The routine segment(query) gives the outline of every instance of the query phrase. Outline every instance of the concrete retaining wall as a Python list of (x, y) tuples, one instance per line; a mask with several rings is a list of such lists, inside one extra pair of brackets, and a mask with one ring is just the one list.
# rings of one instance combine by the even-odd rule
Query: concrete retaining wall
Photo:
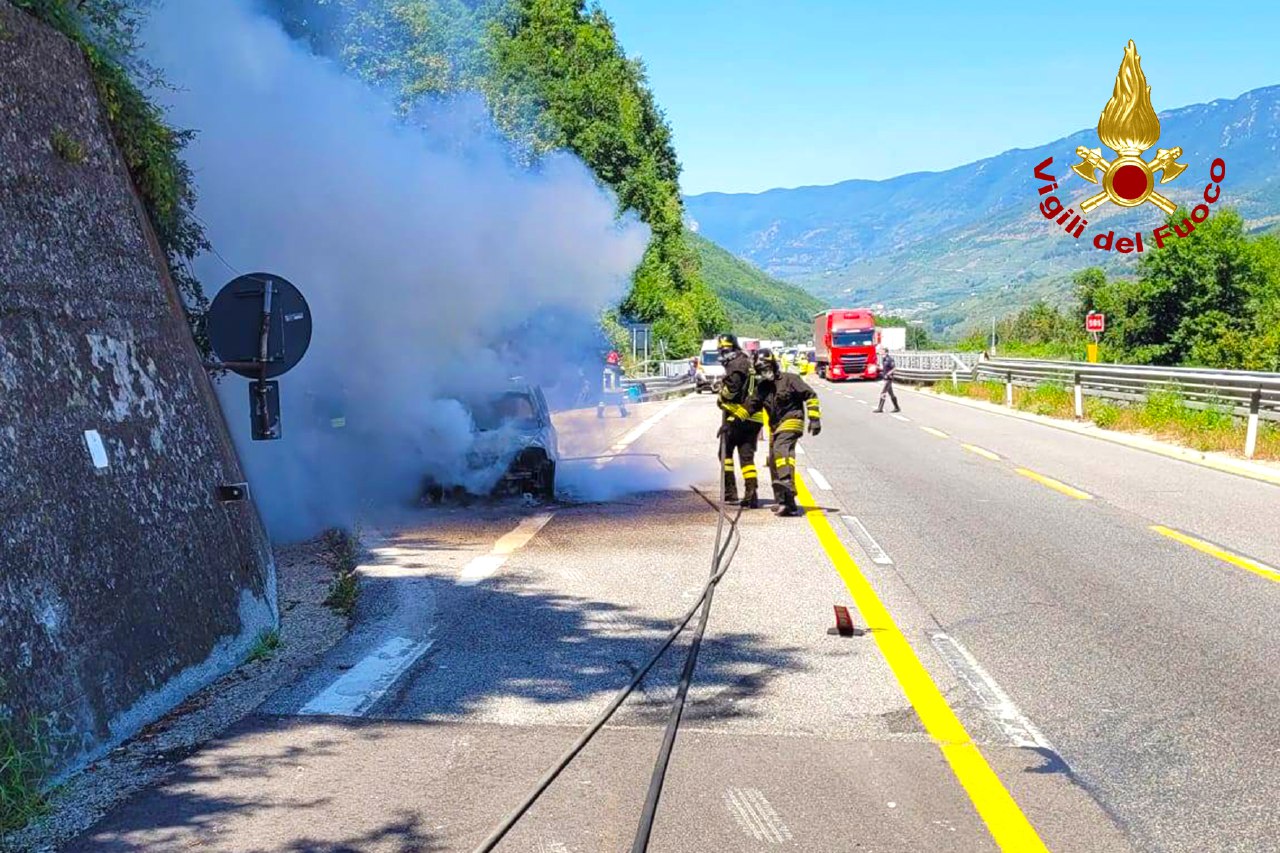
[[(271, 552), (252, 504), (217, 504), (215, 486), (244, 479), (218, 408), (179, 310), (175, 291), (110, 134), (80, 51), (61, 35), (0, 0), (0, 680), (0, 717), (19, 707), (48, 721), (60, 771), (71, 769), (127, 736), (242, 659), (259, 633), (277, 623)], [(55, 139), (82, 148), (83, 160), (57, 153)]]

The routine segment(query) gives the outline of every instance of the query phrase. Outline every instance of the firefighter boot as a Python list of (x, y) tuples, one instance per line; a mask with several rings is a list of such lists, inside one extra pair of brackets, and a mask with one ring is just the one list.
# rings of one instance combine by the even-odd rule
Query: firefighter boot
[(772, 512), (779, 516), (792, 516), (799, 515), (800, 511), (796, 503), (795, 494), (788, 489), (775, 487), (775, 496), (776, 502)]
[(724, 500), (726, 504), (731, 503), (737, 503), (739, 499), (735, 475), (730, 472), (726, 472), (724, 478)]
[(745, 483), (744, 497), (740, 503), (741, 507), (745, 509), (757, 509), (759, 506), (757, 483), (755, 479), (747, 479)]

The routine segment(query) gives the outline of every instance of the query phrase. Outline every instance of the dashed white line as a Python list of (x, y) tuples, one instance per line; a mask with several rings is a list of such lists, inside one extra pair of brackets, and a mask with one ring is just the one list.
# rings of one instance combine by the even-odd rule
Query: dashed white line
[(900, 421), (905, 422), (910, 422), (910, 418), (907, 417), (898, 413), (892, 413), (892, 417)]
[(1056, 752), (1054, 748), (1033, 723), (1020, 711), (1012, 700), (986, 671), (981, 666), (965, 647), (943, 631), (930, 634), (931, 642), (960, 680), (967, 684), (977, 696), (987, 714), (992, 718), (1015, 746), (1044, 749)]
[(491, 576), (504, 564), (510, 555), (528, 543), (554, 516), (553, 511), (528, 517), (522, 520), (516, 528), (499, 539), (489, 553), (472, 559), (462, 570), (457, 581), (460, 585), (469, 586), (477, 584)]
[(756, 840), (771, 844), (783, 844), (792, 839), (792, 833), (760, 790), (751, 788), (728, 788), (722, 795), (726, 806), (743, 832), (751, 836)]
[(966, 450), (980, 456), (993, 461), (1000, 461), (1000, 457), (995, 453), (986, 449), (972, 444), (962, 443), (962, 447)]
[(940, 438), (949, 438), (949, 435), (941, 430), (927, 426), (922, 426), (920, 427), (923, 431)]
[(856, 517), (844, 515), (842, 519), (850, 530), (863, 549), (871, 558), (873, 562), (883, 565), (888, 565), (894, 562), (889, 556), (873, 538), (861, 521)]
[(864, 405), (868, 405), (867, 401), (859, 398), (855, 398), (857, 403)]
[(832, 491), (831, 485), (817, 469), (811, 468), (807, 468), (807, 472), (818, 488), (824, 491)]
[[(627, 433), (608, 449), (610, 454), (619, 454), (642, 436), (656, 424), (689, 399), (693, 395), (686, 395), (675, 400), (652, 415)], [(593, 467), (600, 469), (612, 462), (616, 456), (610, 455), (594, 462)]]
[(297, 712), (304, 715), (363, 716), (406, 670), (432, 645), (432, 641), (416, 641), (403, 637), (392, 637), (317, 694)]

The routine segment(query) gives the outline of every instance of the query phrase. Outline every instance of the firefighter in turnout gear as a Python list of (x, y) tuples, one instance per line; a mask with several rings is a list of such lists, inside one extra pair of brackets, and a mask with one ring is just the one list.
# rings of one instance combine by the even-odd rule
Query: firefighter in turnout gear
[(754, 379), (751, 360), (740, 348), (736, 336), (732, 334), (721, 334), (717, 341), (720, 360), (725, 372), (718, 398), (718, 405), (722, 412), (722, 422), (719, 434), (724, 483), (724, 498), (726, 502), (739, 502), (734, 463), (735, 451), (744, 482), (744, 491), (741, 505), (747, 508), (758, 507), (758, 474), (755, 463), (755, 456), (759, 434), (763, 425), (763, 414), (758, 410), (749, 412), (748, 407), (754, 395)]
[(776, 503), (774, 511), (783, 517), (801, 514), (796, 502), (795, 470), (796, 466), (796, 447), (805, 427), (805, 420), (807, 415), (809, 435), (817, 436), (821, 430), (821, 417), (819, 401), (815, 392), (796, 374), (782, 372), (775, 356), (769, 350), (762, 350), (757, 357), (758, 381), (749, 409), (767, 412), (771, 433), (771, 439), (768, 460)]

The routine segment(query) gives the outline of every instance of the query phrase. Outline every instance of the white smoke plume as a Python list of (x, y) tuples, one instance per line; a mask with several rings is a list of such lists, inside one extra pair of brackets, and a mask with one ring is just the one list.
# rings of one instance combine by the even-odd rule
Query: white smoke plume
[[(426, 475), (456, 478), (471, 441), (470, 417), (456, 398), (501, 388), (514, 373), (549, 384), (575, 382), (578, 365), (596, 348), (598, 312), (620, 300), (647, 244), (648, 230), (633, 220), (615, 218), (615, 202), (579, 160), (566, 154), (548, 157), (531, 171), (514, 164), (497, 133), (477, 127), (478, 108), (464, 99), (432, 107), (426, 131), (397, 122), (389, 99), (292, 41), (275, 21), (255, 11), (250, 0), (165, 0), (154, 9), (144, 34), (149, 56), (175, 88), (163, 95), (172, 123), (199, 132), (186, 152), (200, 192), (197, 211), (217, 252), (242, 272), (268, 271), (291, 279), (309, 299), (314, 320), (313, 345), (299, 367), (281, 378), (284, 440), (249, 442), (246, 381), (234, 376), (221, 381), (220, 390), (253, 490), (274, 537), (288, 539), (309, 535), (324, 526), (349, 522), (361, 506), (410, 500)], [(209, 256), (196, 269), (210, 296), (234, 275)], [(333, 430), (330, 418), (346, 417), (346, 428)]]

